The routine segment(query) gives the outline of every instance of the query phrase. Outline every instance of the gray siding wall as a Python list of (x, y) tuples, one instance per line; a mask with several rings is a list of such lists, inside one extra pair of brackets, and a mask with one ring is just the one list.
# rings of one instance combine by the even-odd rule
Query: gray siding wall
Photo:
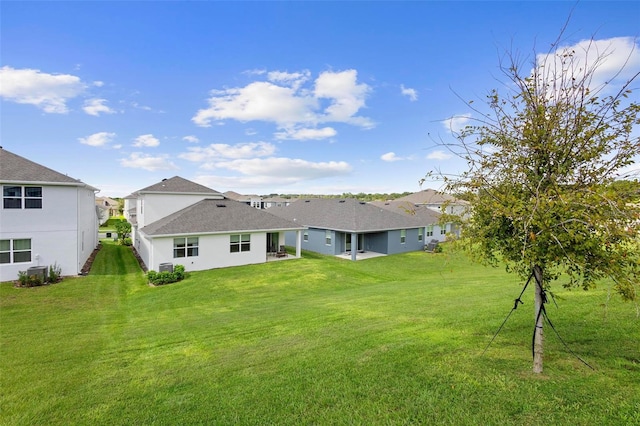
[[(325, 229), (310, 228), (302, 231), (302, 238), (301, 249), (315, 252), (327, 255), (336, 255), (342, 253), (344, 245), (344, 241), (342, 242), (343, 246), (336, 245), (336, 232), (331, 231), (332, 237), (331, 246), (325, 244)], [(296, 231), (288, 231), (285, 235), (285, 244), (288, 246), (295, 246), (296, 236)], [(308, 232), (308, 241), (304, 241), (304, 233)]]
[(388, 232), (389, 237), (387, 254), (395, 254), (423, 250), (425, 242), (423, 237), (423, 241), (418, 241), (418, 227), (413, 229), (407, 229), (405, 243), (401, 243), (401, 230), (394, 230)]

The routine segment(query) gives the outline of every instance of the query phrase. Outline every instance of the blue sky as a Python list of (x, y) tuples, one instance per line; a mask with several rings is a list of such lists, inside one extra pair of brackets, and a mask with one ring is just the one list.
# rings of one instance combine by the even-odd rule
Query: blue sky
[[(0, 2), (0, 146), (101, 189), (100, 195), (119, 197), (176, 174), (223, 192), (229, 190), (247, 194), (292, 193), (334, 194), (418, 191), (420, 179), (430, 170), (460, 171), (463, 165), (438, 144), (452, 140), (447, 120), (455, 116), (459, 125), (473, 114), (461, 99), (481, 101), (491, 89), (503, 86), (498, 60), (505, 51), (517, 52), (526, 63), (532, 62), (535, 50), (545, 53), (571, 13), (571, 18), (564, 36), (564, 46), (572, 46), (592, 37), (613, 49), (610, 59), (629, 58), (629, 46), (636, 46), (629, 63), (634, 70), (640, 69), (640, 2), (263, 2), (16, 2)], [(436, 181), (422, 186), (439, 188)]]

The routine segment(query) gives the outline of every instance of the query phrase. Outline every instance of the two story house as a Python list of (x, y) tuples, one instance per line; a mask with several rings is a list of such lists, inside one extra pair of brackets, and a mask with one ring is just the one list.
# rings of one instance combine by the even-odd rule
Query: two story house
[(96, 189), (80, 181), (29, 160), (0, 147), (0, 186), (2, 190), (2, 205), (0, 209), (0, 282), (16, 280), (20, 271), (27, 271), (32, 267), (47, 267), (55, 264), (60, 267), (62, 275), (76, 275), (80, 273), (85, 263), (98, 244), (98, 219), (96, 210), (95, 195)]

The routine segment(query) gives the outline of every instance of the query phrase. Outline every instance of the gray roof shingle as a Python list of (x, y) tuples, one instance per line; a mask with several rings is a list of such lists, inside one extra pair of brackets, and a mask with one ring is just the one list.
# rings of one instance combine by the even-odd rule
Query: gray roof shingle
[(260, 210), (243, 203), (228, 199), (219, 200), (211, 199), (205, 199), (144, 227), (140, 231), (150, 236), (160, 236), (192, 234), (222, 233), (240, 231), (269, 231), (302, 229), (303, 227), (293, 222), (271, 214), (264, 210)]
[(347, 232), (373, 232), (399, 229), (416, 228), (426, 225), (419, 218), (406, 216), (354, 199), (319, 199), (302, 199), (283, 207), (270, 207), (268, 211), (281, 217), (292, 220), (301, 225), (309, 227), (342, 231)]
[(166, 179), (137, 191), (131, 195), (136, 195), (142, 193), (169, 193), (192, 194), (213, 194), (223, 196), (221, 193), (205, 186), (196, 183), (178, 176), (174, 176), (174, 177)]
[(25, 183), (50, 183), (75, 184), (79, 186), (89, 186), (79, 180), (73, 178), (27, 159), (0, 147), (0, 181), (6, 182)]
[(416, 205), (406, 201), (394, 201), (374, 201), (369, 203), (377, 207), (383, 208), (395, 213), (420, 219), (423, 223), (423, 225), (433, 225), (438, 223), (441, 216), (441, 214), (423, 205)]

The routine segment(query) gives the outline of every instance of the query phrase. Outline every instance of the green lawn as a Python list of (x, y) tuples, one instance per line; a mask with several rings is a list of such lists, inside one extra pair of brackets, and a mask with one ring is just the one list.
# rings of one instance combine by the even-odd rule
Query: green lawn
[(596, 369), (592, 371), (573, 356), (547, 327), (544, 375), (532, 374), (530, 349), (533, 315), (531, 290), (484, 356), (482, 352), (510, 309), (521, 288), (516, 278), (501, 271), (472, 264), (461, 255), (413, 253), (354, 262), (305, 253), (305, 258), (251, 266), (192, 273), (180, 283), (154, 288), (148, 286), (129, 249), (105, 241), (89, 276), (69, 278), (53, 286), (18, 290), (9, 283), (0, 284), (0, 423), (10, 425), (57, 424), (116, 425), (121, 424), (378, 425), (414, 424), (489, 425), (640, 425), (640, 321), (636, 305), (608, 296), (606, 283), (591, 292), (557, 290), (559, 308), (548, 306), (550, 318), (569, 347)]

